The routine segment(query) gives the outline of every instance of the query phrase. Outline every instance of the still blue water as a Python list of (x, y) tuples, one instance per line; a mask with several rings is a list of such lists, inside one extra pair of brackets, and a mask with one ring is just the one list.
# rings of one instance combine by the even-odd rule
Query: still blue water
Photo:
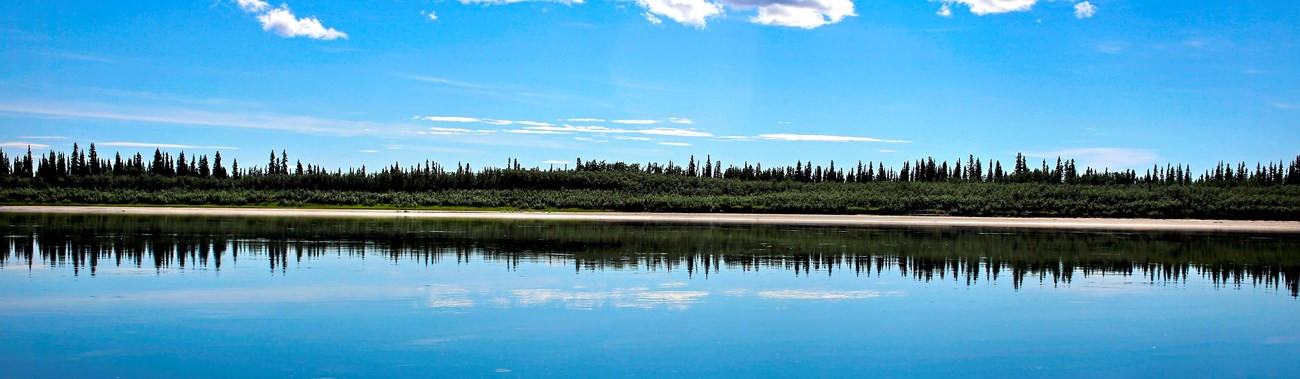
[[(304, 221), (81, 219), (6, 216), (0, 277), (0, 377), (585, 377), (640, 376), (741, 377), (1158, 376), (1162, 377), (1295, 376), (1300, 370), (1300, 304), (1294, 294), (1296, 240), (1277, 236), (1199, 236), (1096, 233), (580, 224), (317, 220)], [(1253, 262), (1256, 250), (1265, 261), (1223, 268), (1223, 262)], [(1057, 252), (1064, 245), (1097, 250)]]

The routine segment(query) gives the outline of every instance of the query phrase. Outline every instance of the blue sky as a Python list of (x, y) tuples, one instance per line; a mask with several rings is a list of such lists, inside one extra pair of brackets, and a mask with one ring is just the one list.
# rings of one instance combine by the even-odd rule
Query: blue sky
[(1300, 148), (1300, 3), (1285, 1), (958, 0), (952, 1), (901, 0), (369, 1), (287, 0), (283, 3), (243, 0), (134, 2), (104, 1), (17, 0), (0, 3), (0, 145), (6, 152), (68, 150), (73, 142), (95, 143), (102, 152), (152, 152), (154, 148), (238, 158), (242, 165), (263, 164), (270, 150), (287, 149), (291, 158), (332, 167), (435, 161), (497, 167), (512, 157), (531, 167), (582, 159), (667, 162), (711, 155), (727, 164), (882, 161), (890, 165), (928, 156), (951, 161), (971, 155), (1010, 161), (1018, 151), (1033, 157), (1071, 157), (1095, 167), (1144, 168), (1159, 162), (1190, 163), (1199, 171), (1219, 160), (1256, 162), (1294, 159)]

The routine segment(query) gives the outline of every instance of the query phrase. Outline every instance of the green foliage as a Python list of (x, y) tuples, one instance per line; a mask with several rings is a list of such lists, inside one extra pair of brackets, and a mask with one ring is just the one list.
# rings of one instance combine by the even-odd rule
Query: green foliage
[(1031, 168), (1023, 155), (1018, 155), (1012, 171), (1004, 173), (1000, 162), (970, 156), (951, 165), (931, 158), (904, 163), (897, 172), (875, 161), (845, 167), (831, 162), (826, 168), (803, 161), (792, 167), (764, 167), (759, 164), (724, 167), (708, 155), (702, 163), (691, 157), (685, 167), (673, 163), (644, 165), (579, 159), (573, 170), (523, 168), (514, 160), (504, 168), (475, 169), (459, 163), (454, 171), (432, 162), (405, 168), (395, 165), (376, 170), (359, 169), (328, 171), (316, 165), (290, 164), (286, 151), (272, 152), (266, 167), (225, 168), (219, 154), (211, 162), (207, 156), (177, 156), (156, 149), (148, 165), (140, 154), (130, 158), (100, 159), (91, 144), (87, 153), (75, 145), (71, 155), (53, 152), (39, 158), (34, 172), (31, 155), (10, 158), (0, 149), (0, 202), (12, 204), (137, 204), (141, 205), (306, 206), (419, 208), (570, 209), (656, 212), (715, 212), (1017, 216), (1186, 218), (1300, 220), (1300, 156), (1288, 165), (1279, 162), (1249, 170), (1245, 164), (1221, 164), (1194, 180), (1185, 165), (1156, 166), (1141, 176), (1134, 171), (1111, 172), (1077, 168), (1072, 160), (1057, 159), (1054, 167), (1043, 161), (1040, 168)]

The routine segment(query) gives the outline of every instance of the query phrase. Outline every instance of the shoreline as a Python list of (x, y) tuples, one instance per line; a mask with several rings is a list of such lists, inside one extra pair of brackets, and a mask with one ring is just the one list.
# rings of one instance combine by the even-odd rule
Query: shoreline
[(738, 224), (763, 225), (806, 225), (872, 227), (981, 228), (1084, 230), (1253, 233), (1286, 234), (1300, 234), (1300, 222), (1288, 221), (1202, 220), (1170, 219), (1037, 218), (936, 216), (827, 215), (803, 214), (649, 213), (615, 212), (529, 212), (336, 209), (260, 208), (156, 207), (85, 206), (0, 206), (0, 213), (106, 214), (270, 217), (397, 218), (574, 221), (629, 223)]

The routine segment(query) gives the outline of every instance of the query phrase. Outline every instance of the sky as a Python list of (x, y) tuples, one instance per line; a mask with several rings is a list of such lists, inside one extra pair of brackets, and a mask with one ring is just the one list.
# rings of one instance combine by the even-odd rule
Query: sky
[(285, 0), (116, 1), (13, 0), (0, 2), (0, 146), (6, 153), (64, 151), (94, 143), (101, 155), (151, 153), (156, 149), (236, 158), (245, 167), (265, 164), (270, 151), (286, 150), (289, 158), (330, 168), (467, 162), (474, 167), (501, 166), (516, 158), (523, 166), (560, 167), (577, 159), (661, 163), (710, 156), (726, 165), (759, 162), (769, 166), (805, 161), (846, 165), (875, 160), (891, 166), (926, 157), (952, 161), (971, 155), (1010, 163), (1019, 152), (1035, 160), (1062, 157), (1097, 168), (1126, 169), (1185, 162), (1199, 172), (1218, 161), (1273, 162), (1295, 159), (1300, 147), (1300, 2), (1269, 0), (1207, 1), (1045, 0), (567, 0), (349, 1)]

